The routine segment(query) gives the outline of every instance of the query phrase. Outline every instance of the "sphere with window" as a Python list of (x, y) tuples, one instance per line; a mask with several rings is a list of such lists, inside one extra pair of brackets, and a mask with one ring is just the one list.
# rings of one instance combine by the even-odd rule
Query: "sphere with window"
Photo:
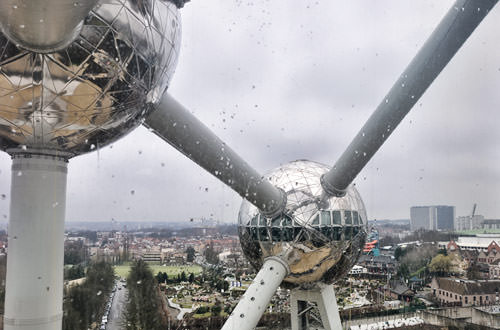
[(270, 256), (285, 255), (290, 268), (290, 273), (284, 280), (285, 286), (292, 287), (299, 286), (306, 287), (319, 281), (329, 284), (343, 277), (357, 261), (364, 245), (367, 233), (367, 219), (366, 212), (362, 199), (352, 184), (344, 197), (323, 197), (323, 192), (320, 182), (320, 176), (329, 171), (330, 167), (313, 161), (299, 160), (284, 165), (266, 174), (266, 178), (273, 184), (287, 192), (287, 213), (277, 218), (265, 218), (256, 207), (246, 200), (242, 202), (239, 214), (239, 234), (244, 254), (256, 269), (260, 269), (265, 259)]

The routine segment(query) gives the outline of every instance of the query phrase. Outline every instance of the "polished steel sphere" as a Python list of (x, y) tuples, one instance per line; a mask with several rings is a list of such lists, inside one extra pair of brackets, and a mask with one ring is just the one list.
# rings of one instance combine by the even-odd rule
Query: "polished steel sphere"
[(179, 11), (172, 2), (165, 0), (111, 0), (100, 2), (88, 15), (77, 39), (63, 50), (44, 54), (32, 52), (21, 48), (0, 34), (0, 150), (12, 149), (62, 151), (72, 156), (87, 152), (116, 140), (139, 125), (167, 88), (176, 66), (180, 44), (181, 28)]
[(367, 234), (367, 219), (365, 207), (357, 190), (351, 184), (344, 197), (321, 198), (323, 192), (319, 178), (331, 168), (315, 162), (300, 160), (282, 166), (265, 175), (274, 185), (284, 190), (287, 196), (287, 214), (273, 219), (265, 218), (254, 205), (244, 200), (239, 211), (239, 234), (244, 254), (256, 269), (260, 269), (265, 259), (270, 256), (280, 256), (288, 262), (291, 271), (284, 281), (286, 285), (306, 287), (320, 281), (329, 284), (343, 277), (353, 266), (361, 253)]

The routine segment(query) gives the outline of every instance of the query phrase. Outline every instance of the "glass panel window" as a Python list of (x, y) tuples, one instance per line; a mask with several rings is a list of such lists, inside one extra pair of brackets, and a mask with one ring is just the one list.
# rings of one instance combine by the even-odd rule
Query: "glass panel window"
[(319, 225), (319, 215), (320, 214), (316, 215), (312, 222), (312, 225)]
[(292, 219), (287, 216), (285, 216), (282, 221), (282, 226), (292, 226)]
[(351, 211), (344, 211), (345, 223), (346, 224), (347, 224), (351, 225), (352, 223), (352, 215)]
[(281, 228), (273, 227), (272, 229), (271, 227), (271, 232), (272, 240), (273, 242), (277, 242), (281, 241), (281, 232), (282, 232)]
[(324, 225), (330, 226), (331, 224), (331, 215), (330, 211), (321, 211), (321, 224)]
[(334, 227), (333, 230), (333, 240), (338, 241), (342, 240), (341, 239), (342, 231), (342, 227)]
[(334, 211), (333, 212), (333, 224), (340, 225), (341, 225), (341, 212), (337, 210), (336, 210)]
[(269, 239), (268, 232), (266, 228), (259, 228), (259, 232), (260, 240), (263, 241), (268, 241)]
[(350, 240), (352, 237), (352, 227), (348, 226), (344, 227), (344, 239), (346, 240)]
[(260, 216), (259, 219), (259, 226), (264, 226), (268, 225), (266, 223), (266, 218), (264, 216)]
[(353, 211), (352, 213), (353, 217), (353, 223), (354, 225), (358, 225), (359, 224), (359, 220), (358, 213), (357, 211)]
[(288, 241), (293, 241), (294, 237), (293, 227), (286, 227), (284, 228), (283, 229), (283, 241), (285, 241), (290, 242)]
[(255, 216), (251, 219), (251, 226), (257, 226), (259, 215), (257, 215)]

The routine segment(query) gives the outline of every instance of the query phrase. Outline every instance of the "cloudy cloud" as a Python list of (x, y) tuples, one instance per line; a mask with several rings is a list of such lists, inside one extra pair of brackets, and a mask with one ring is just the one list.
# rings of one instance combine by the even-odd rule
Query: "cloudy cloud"
[[(178, 68), (169, 91), (259, 171), (263, 172), (292, 160), (305, 158), (329, 164), (333, 164), (451, 5), (452, 1), (285, 1), (237, 1), (215, 2), (193, 0), (183, 8), (183, 43)], [(500, 51), (497, 46), (500, 9), (496, 8), (485, 20), (356, 180), (356, 184), (365, 201), (370, 218), (408, 218), (410, 205), (448, 204), (457, 206), (457, 215), (469, 213), (473, 203), (478, 202), (478, 212), (488, 217), (500, 217), (498, 198), (500, 187), (499, 149), (500, 133), (496, 126), (499, 121)], [(213, 216), (227, 222), (235, 221), (240, 200), (236, 194), (142, 127), (109, 147), (70, 161), (67, 220), (154, 220), (177, 221)], [(8, 213), (10, 170), (10, 158), (3, 153), (0, 157), (0, 193), (7, 197), (0, 200), (0, 217)]]

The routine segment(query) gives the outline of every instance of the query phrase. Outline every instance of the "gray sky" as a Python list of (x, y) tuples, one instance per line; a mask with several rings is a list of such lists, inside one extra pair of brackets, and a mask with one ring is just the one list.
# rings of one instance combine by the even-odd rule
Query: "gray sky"
[[(194, 0), (183, 7), (183, 44), (177, 70), (169, 91), (258, 170), (263, 172), (295, 159), (307, 159), (333, 164), (412, 58), (453, 2), (400, 0), (386, 1), (302, 1), (294, 0), (252, 1), (208, 1)], [(478, 203), (477, 213), (490, 218), (500, 218), (500, 175), (499, 158), (500, 60), (499, 33), (500, 8), (495, 8), (355, 181), (366, 205), (369, 218), (409, 218), (409, 207), (415, 205), (441, 204), (456, 205), (457, 215), (470, 214), (474, 202)], [(212, 215), (227, 222), (235, 222), (240, 201), (237, 195), (144, 128), (139, 128), (113, 145), (70, 161), (68, 183), (67, 220), (131, 221), (138, 220), (180, 221)], [(10, 187), (10, 159), (3, 152), (0, 156), (0, 220), (8, 215)]]

